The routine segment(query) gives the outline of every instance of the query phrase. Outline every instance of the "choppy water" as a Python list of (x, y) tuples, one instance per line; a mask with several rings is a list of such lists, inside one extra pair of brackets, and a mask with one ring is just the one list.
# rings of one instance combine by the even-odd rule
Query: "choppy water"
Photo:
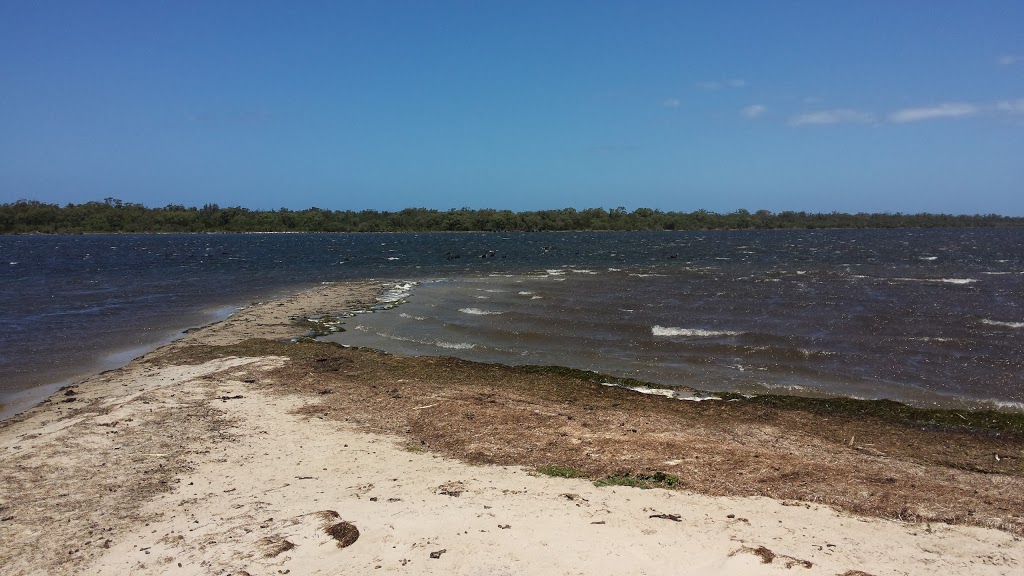
[(478, 360), (523, 364), (558, 364), (707, 389), (889, 397), (924, 404), (954, 405), (964, 400), (1024, 407), (1024, 229), (914, 230), (615, 233), (316, 235), (312, 234), (0, 237), (0, 401), (39, 396), (41, 388), (121, 363), (192, 326), (226, 315), (234, 306), (322, 282), (367, 278), (418, 281), (401, 307), (350, 320), (339, 341), (404, 353), (456, 355)]

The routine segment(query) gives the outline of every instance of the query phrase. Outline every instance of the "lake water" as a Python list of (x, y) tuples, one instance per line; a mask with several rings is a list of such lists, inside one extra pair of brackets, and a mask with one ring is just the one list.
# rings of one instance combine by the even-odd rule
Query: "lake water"
[(413, 282), (402, 306), (350, 319), (336, 340), (401, 353), (455, 355), (475, 360), (522, 364), (559, 364), (652, 381), (715, 390), (893, 398), (921, 405), (1024, 408), (1024, 229), (990, 229), (598, 233), (318, 234), (26, 236), (0, 238), (0, 397), (8, 413), (55, 386), (119, 364), (180, 334), (183, 329), (223, 317), (237, 306), (325, 282), (353, 279)]

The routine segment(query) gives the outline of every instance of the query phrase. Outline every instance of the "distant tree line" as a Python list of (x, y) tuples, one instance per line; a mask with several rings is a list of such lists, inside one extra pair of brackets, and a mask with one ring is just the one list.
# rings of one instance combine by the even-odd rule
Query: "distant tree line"
[(104, 200), (63, 206), (25, 200), (0, 205), (0, 234), (53, 233), (343, 232), (536, 231), (647, 230), (776, 229), (1023, 226), (1024, 218), (994, 215), (903, 214), (899, 213), (826, 213), (750, 211), (744, 210), (721, 214), (700, 210), (692, 212), (668, 212), (642, 207), (631, 212), (622, 207), (612, 208), (564, 209), (517, 212), (506, 210), (461, 208), (443, 211), (423, 208), (410, 208), (395, 212), (368, 210), (359, 211), (312, 208), (301, 210), (282, 209), (267, 211), (207, 204), (200, 208), (175, 205), (153, 208), (108, 197)]

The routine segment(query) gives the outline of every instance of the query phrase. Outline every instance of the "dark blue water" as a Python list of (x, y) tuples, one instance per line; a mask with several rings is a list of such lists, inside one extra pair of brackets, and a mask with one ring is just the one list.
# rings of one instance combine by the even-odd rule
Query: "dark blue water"
[(1023, 401), (1024, 341), (1024, 229), (950, 230), (478, 234), (321, 234), (28, 236), (0, 238), (0, 394), (6, 400), (38, 396), (40, 388), (120, 363), (188, 329), (224, 315), (234, 307), (323, 282), (351, 279), (420, 280), (408, 303), (394, 310), (361, 317), (362, 329), (343, 333), (340, 338), (402, 352), (456, 354), (495, 362), (563, 364), (712, 389), (781, 389), (804, 393), (843, 393), (937, 403), (963, 398), (1014, 405)]

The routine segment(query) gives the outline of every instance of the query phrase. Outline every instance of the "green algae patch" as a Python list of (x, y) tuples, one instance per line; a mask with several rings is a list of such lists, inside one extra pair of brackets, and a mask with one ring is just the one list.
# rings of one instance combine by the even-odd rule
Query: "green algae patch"
[(635, 487), (643, 489), (658, 488), (664, 488), (669, 489), (677, 487), (680, 483), (680, 479), (676, 476), (662, 472), (654, 472), (650, 474), (633, 474), (630, 472), (624, 472), (615, 474), (593, 482), (596, 487), (620, 486)]

